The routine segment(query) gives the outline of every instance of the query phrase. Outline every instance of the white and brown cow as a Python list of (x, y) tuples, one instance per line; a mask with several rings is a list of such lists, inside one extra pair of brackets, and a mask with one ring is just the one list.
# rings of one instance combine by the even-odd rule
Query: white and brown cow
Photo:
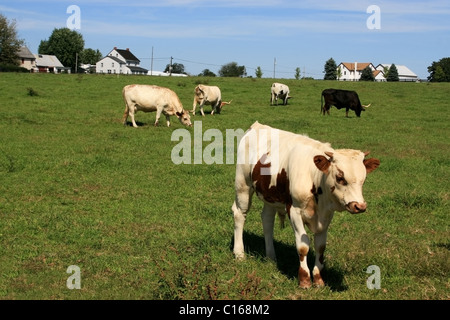
[(362, 188), (367, 174), (379, 167), (380, 161), (374, 158), (364, 159), (367, 154), (358, 150), (344, 149), (333, 149), (329, 143), (323, 143), (304, 136), (272, 128), (255, 122), (239, 142), (235, 182), (236, 197), (232, 209), (234, 216), (234, 253), (237, 259), (244, 258), (243, 229), (246, 215), (250, 208), (252, 195), (254, 191), (263, 202), (262, 218), (267, 258), (276, 259), (273, 242), (273, 229), (275, 216), (277, 211), (282, 219), (288, 214), (295, 234), (296, 247), (300, 261), (298, 276), (300, 287), (307, 288), (311, 286), (311, 278), (307, 263), (307, 254), (309, 250), (310, 242), (305, 229), (305, 224), (314, 234), (314, 242), (316, 254), (315, 264), (312, 274), (314, 284), (318, 286), (324, 285), (321, 275), (328, 227), (335, 211), (347, 211), (353, 214), (364, 212), (368, 207), (363, 197)]
[(167, 126), (170, 126), (170, 116), (176, 115), (182, 124), (188, 126), (192, 126), (188, 110), (184, 110), (181, 102), (175, 92), (167, 88), (151, 85), (140, 85), (134, 84), (125, 86), (122, 91), (123, 97), (126, 105), (123, 117), (123, 124), (126, 125), (127, 123), (128, 116), (130, 116), (132, 121), (133, 127), (137, 128), (138, 127), (135, 121), (135, 114), (137, 111), (150, 112), (156, 111), (156, 120), (154, 126), (158, 125), (161, 113), (165, 115), (167, 123)]
[(278, 83), (273, 83), (271, 87), (271, 105), (273, 105), (275, 100), (277, 106), (278, 104), (278, 98), (282, 99), (283, 101), (283, 105), (287, 105), (289, 99), (293, 97), (289, 96), (290, 91), (288, 86), (284, 84)]
[(212, 110), (211, 115), (214, 115), (214, 113), (220, 114), (222, 108), (225, 104), (229, 104), (232, 102), (222, 102), (221, 91), (219, 87), (215, 86), (210, 86), (199, 84), (194, 90), (195, 96), (194, 94), (193, 108), (192, 112), (195, 116), (195, 110), (198, 103), (199, 105), (202, 116), (205, 116), (203, 108), (204, 105), (212, 105)]

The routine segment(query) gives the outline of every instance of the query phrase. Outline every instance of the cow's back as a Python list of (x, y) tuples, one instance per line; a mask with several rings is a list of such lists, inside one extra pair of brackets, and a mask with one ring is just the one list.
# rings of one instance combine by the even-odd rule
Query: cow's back
[(155, 111), (160, 108), (164, 109), (165, 113), (172, 115), (183, 108), (181, 102), (175, 92), (167, 88), (154, 85), (129, 85), (124, 87), (123, 92), (124, 98), (128, 103), (136, 106), (137, 110), (146, 111)]

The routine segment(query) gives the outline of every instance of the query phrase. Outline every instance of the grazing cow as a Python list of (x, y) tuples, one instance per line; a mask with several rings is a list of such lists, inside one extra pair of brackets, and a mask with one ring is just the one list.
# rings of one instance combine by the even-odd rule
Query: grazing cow
[(195, 110), (198, 103), (199, 105), (202, 116), (205, 116), (203, 109), (203, 105), (212, 105), (212, 110), (211, 115), (214, 115), (214, 113), (220, 114), (222, 107), (227, 104), (229, 104), (232, 102), (221, 102), (221, 93), (220, 89), (216, 86), (208, 86), (200, 84), (195, 88), (194, 93), (195, 93), (194, 98), (192, 114), (195, 115)]
[(358, 150), (342, 149), (333, 149), (329, 143), (323, 143), (304, 136), (272, 128), (255, 122), (239, 142), (235, 181), (235, 200), (232, 207), (234, 218), (234, 253), (237, 259), (244, 259), (243, 229), (246, 215), (250, 208), (252, 195), (256, 191), (257, 196), (265, 203), (261, 212), (267, 257), (276, 260), (273, 242), (274, 219), (277, 212), (282, 220), (288, 215), (295, 234), (296, 247), (300, 262), (298, 275), (300, 287), (307, 288), (311, 286), (311, 278), (307, 263), (307, 256), (310, 242), (305, 229), (305, 224), (314, 234), (314, 242), (316, 254), (315, 265), (312, 271), (314, 285), (324, 286), (321, 274), (328, 227), (335, 211), (347, 211), (354, 214), (366, 211), (367, 205), (363, 197), (362, 188), (367, 174), (379, 167), (380, 161), (374, 158), (365, 159), (366, 154)]
[[(361, 111), (365, 111), (365, 107), (366, 108), (370, 106), (370, 104), (366, 106), (361, 105), (358, 94), (354, 91), (343, 90), (337, 89), (326, 89), (322, 91), (321, 104), (321, 112), (330, 114), (330, 108), (334, 105), (337, 109), (346, 108), (346, 118), (348, 115), (349, 109), (353, 110), (358, 117), (360, 117)], [(325, 99), (325, 105), (323, 105), (323, 99)]]
[(137, 111), (152, 112), (156, 111), (156, 120), (154, 126), (158, 125), (161, 114), (162, 113), (166, 116), (167, 126), (170, 126), (170, 116), (175, 115), (177, 116), (181, 123), (187, 126), (192, 126), (188, 110), (184, 110), (182, 104), (175, 92), (167, 88), (151, 85), (138, 85), (128, 85), (123, 88), (122, 94), (126, 105), (123, 117), (123, 124), (126, 125), (128, 116), (130, 116), (132, 121), (133, 127), (137, 128), (138, 127), (135, 121), (135, 114)]
[(293, 98), (289, 96), (289, 87), (286, 85), (279, 83), (273, 83), (271, 87), (271, 105), (273, 105), (274, 101), (276, 101), (276, 105), (278, 105), (278, 98), (282, 99), (283, 101), (283, 105), (287, 105), (288, 99)]

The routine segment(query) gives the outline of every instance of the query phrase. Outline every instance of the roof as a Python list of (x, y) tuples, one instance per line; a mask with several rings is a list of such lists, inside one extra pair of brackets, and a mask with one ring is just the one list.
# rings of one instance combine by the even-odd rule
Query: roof
[[(365, 69), (366, 67), (371, 65), (373, 63), (362, 63), (356, 62), (356, 69), (357, 71), (361, 71)], [(342, 62), (341, 64), (345, 66), (348, 70), (353, 71), (355, 70), (355, 63)]]
[(147, 75), (148, 70), (140, 67), (132, 66), (126, 66), (133, 72), (139, 72), (146, 73)]
[(137, 61), (141, 62), (140, 61), (135, 55), (130, 52), (132, 51), (121, 49), (115, 49), (121, 56), (127, 60)]
[(21, 47), (17, 53), (17, 54), (19, 58), (36, 59), (35, 57), (28, 48), (29, 47), (24, 46), (22, 47)]
[(35, 54), (36, 61), (36, 65), (38, 66), (53, 67), (58, 67), (65, 68), (55, 55), (49, 55)]
[[(395, 65), (397, 69), (398, 73), (399, 76), (408, 77), (417, 77), (417, 75), (404, 65)], [(390, 68), (391, 64), (380, 64), (376, 67), (378, 68), (380, 66)]]

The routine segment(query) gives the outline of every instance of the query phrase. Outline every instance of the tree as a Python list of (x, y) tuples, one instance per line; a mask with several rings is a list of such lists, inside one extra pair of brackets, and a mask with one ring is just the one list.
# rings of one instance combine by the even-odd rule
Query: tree
[(69, 28), (61, 28), (59, 29), (55, 28), (52, 33), (48, 40), (42, 40), (37, 51), (41, 54), (55, 55), (62, 64), (66, 67), (71, 67), (74, 71), (76, 62), (76, 56), (81, 54), (84, 48), (84, 40), (81, 34), (74, 30), (70, 30)]
[(90, 64), (92, 65), (96, 64), (100, 59), (101, 61), (102, 56), (101, 52), (98, 49), (96, 50), (89, 48), (88, 49), (84, 49), (80, 54), (79, 56), (78, 63)]
[(336, 80), (337, 78), (337, 67), (336, 63), (333, 58), (330, 58), (330, 59), (326, 61), (324, 68), (324, 74), (325, 72), (324, 80)]
[(371, 70), (370, 66), (367, 66), (367, 67), (363, 69), (361, 74), (360, 81), (374, 81), (375, 79), (372, 69)]
[[(179, 63), (173, 63), (171, 73), (180, 74), (186, 74), (184, 65)], [(167, 64), (165, 70), (163, 71), (167, 73), (169, 72), (170, 74), (170, 64)]]
[(300, 79), (301, 75), (301, 71), (299, 67), (298, 66), (295, 70), (295, 79), (298, 80)]
[(255, 71), (255, 74), (257, 78), (261, 78), (263, 74), (262, 70), (260, 66), (258, 66)]
[(428, 80), (432, 82), (450, 82), (450, 57), (446, 57), (448, 58), (443, 58), (436, 62), (433, 61), (431, 66), (428, 67), (428, 72), (431, 74), (428, 76)]
[(208, 69), (204, 69), (198, 76), (211, 77), (216, 77), (216, 73), (215, 75), (213, 72)]
[(18, 39), (15, 20), (10, 21), (4, 16), (0, 13), (0, 64), (6, 64), (18, 66), (19, 64), (19, 59), (17, 54), (20, 48), (20, 47), (24, 45), (24, 40)]
[(241, 77), (246, 75), (246, 70), (245, 66), (240, 66), (235, 62), (230, 62), (230, 63), (223, 65), (219, 71), (219, 75), (222, 77)]
[(399, 80), (398, 70), (395, 65), (396, 64), (392, 64), (389, 68), (386, 78), (387, 81), (394, 82), (398, 82)]

